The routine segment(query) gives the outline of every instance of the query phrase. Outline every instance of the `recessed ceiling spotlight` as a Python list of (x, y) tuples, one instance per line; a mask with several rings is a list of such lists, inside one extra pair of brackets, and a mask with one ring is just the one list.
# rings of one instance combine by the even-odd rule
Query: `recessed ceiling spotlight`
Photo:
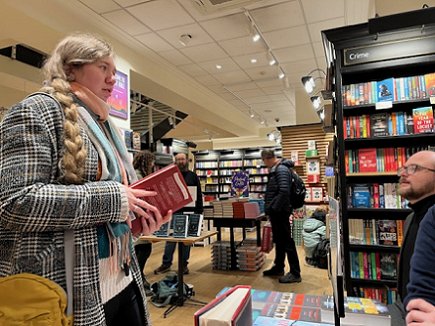
[(257, 63), (257, 59), (255, 58), (253, 58), (249, 61), (254, 64), (255, 63)]
[(216, 64), (216, 68), (220, 70), (221, 68), (222, 70), (222, 65), (218, 64)]

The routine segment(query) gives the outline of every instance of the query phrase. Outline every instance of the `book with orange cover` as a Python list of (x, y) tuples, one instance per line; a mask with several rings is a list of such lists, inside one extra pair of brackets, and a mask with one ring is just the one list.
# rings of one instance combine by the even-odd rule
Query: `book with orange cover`
[[(157, 195), (144, 198), (148, 203), (158, 208), (163, 217), (170, 209), (174, 212), (184, 207), (192, 201), (192, 198), (188, 190), (188, 188), (178, 167), (174, 164), (171, 164), (141, 179), (130, 185), (131, 188), (151, 191), (155, 191)], [(142, 229), (140, 219), (136, 219), (132, 221), (132, 232), (134, 235), (139, 234)]]
[(252, 307), (251, 286), (243, 285), (237, 285), (217, 297), (205, 306), (194, 313), (194, 326), (221, 326), (223, 325), (228, 326), (239, 326), (252, 325), (253, 322), (252, 317)]

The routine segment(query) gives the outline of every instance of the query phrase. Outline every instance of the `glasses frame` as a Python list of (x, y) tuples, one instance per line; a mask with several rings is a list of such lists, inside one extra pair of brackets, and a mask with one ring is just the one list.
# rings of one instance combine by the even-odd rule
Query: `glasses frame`
[(411, 164), (407, 166), (404, 166), (398, 169), (397, 174), (399, 176), (401, 176), (404, 171), (407, 175), (412, 175), (416, 173), (417, 171), (422, 170), (427, 170), (433, 172), (435, 172), (435, 169), (428, 168), (420, 165), (418, 164)]

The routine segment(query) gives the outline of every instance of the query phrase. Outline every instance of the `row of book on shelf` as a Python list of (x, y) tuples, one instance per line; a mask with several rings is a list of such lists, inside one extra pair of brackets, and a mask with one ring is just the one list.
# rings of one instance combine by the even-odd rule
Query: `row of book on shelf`
[[(200, 309), (194, 314), (195, 326), (234, 325), (232, 326), (261, 325), (281, 326), (288, 325), (334, 325), (334, 300), (332, 296), (322, 295), (296, 294), (298, 293), (257, 290), (245, 285), (239, 285), (231, 288), (225, 288), (219, 292), (215, 299)], [(366, 325), (377, 326), (390, 325), (391, 318), (387, 306), (383, 303), (369, 298), (345, 297), (344, 302), (345, 316), (340, 323), (344, 325)]]
[(397, 290), (396, 288), (374, 287), (361, 287), (355, 286), (354, 285), (353, 290), (357, 297), (369, 298), (383, 302), (387, 304), (391, 304), (395, 302), (397, 297)]
[(344, 138), (365, 138), (391, 136), (396, 136), (434, 132), (434, 117), (433, 108), (430, 106), (426, 106), (422, 107), (413, 108), (411, 112), (380, 112), (372, 114), (365, 114), (354, 116), (347, 116), (343, 118), (343, 124)]
[(435, 146), (427, 146), (387, 148), (366, 148), (347, 150), (345, 152), (345, 161), (346, 173), (371, 172), (397, 172), (399, 168), (403, 166), (409, 157), (422, 150), (434, 150)]
[(393, 77), (378, 81), (372, 81), (347, 85), (343, 85), (342, 90), (343, 102), (345, 106), (352, 106), (370, 104), (386, 101), (402, 101), (419, 99), (423, 99), (435, 95), (435, 73), (429, 73), (424, 75), (411, 76), (396, 78)]
[(349, 235), (349, 243), (352, 244), (377, 245), (401, 246), (403, 241), (403, 234), (404, 220), (387, 220), (365, 219), (348, 219)]
[(406, 199), (399, 195), (398, 191), (399, 183), (375, 183), (369, 184), (365, 183), (363, 184), (350, 184), (347, 186), (348, 202), (348, 208), (392, 208), (396, 209), (407, 208), (408, 203)]
[(351, 277), (354, 278), (370, 280), (397, 280), (397, 264), (398, 254), (393, 252), (372, 252), (350, 251), (351, 267)]

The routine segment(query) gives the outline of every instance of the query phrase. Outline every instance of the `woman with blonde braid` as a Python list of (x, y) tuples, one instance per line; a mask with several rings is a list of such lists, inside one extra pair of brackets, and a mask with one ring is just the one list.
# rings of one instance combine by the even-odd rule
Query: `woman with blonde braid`
[(43, 67), (46, 80), (40, 92), (31, 95), (10, 109), (0, 126), (0, 277), (26, 272), (41, 275), (59, 284), (66, 290), (64, 244), (64, 233), (68, 230), (73, 233), (74, 245), (73, 278), (73, 305), (74, 325), (127, 325), (140, 326), (150, 324), (141, 275), (133, 247), (130, 229), (132, 216), (141, 219), (144, 234), (150, 234), (170, 219), (172, 212), (163, 217), (157, 208), (148, 204), (143, 197), (154, 196), (154, 192), (130, 189), (128, 185), (137, 179), (132, 163), (114, 125), (108, 115), (109, 107), (106, 102), (114, 87), (116, 69), (112, 47), (101, 38), (88, 34), (73, 34), (61, 40)]

